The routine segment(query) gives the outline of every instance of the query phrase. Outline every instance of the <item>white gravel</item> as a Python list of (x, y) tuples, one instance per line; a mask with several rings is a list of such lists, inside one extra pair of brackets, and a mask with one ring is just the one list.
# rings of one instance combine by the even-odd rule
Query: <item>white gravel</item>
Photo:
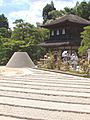
[(63, 74), (45, 71), (28, 68), (24, 68), (20, 69), (21, 68), (14, 69), (12, 68), (0, 67), (0, 120), (90, 120), (90, 79), (88, 78), (78, 77), (70, 75)]

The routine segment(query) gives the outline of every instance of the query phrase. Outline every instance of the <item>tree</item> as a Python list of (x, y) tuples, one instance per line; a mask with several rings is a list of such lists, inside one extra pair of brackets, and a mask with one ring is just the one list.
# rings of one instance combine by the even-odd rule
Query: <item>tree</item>
[(9, 29), (9, 25), (8, 20), (4, 15), (3, 13), (1, 16), (0, 14), (0, 36), (7, 38), (10, 38), (11, 36), (11, 29)]
[(47, 38), (49, 33), (47, 29), (39, 28), (38, 28), (34, 26), (29, 23), (25, 22), (21, 19), (18, 20), (17, 20), (13, 23), (17, 26), (15, 26), (13, 31), (12, 34), (11, 38), (12, 40), (6, 43), (5, 46), (10, 49), (11, 49), (11, 53), (16, 51), (26, 51), (32, 58), (34, 60), (36, 59), (44, 53), (42, 52), (45, 52), (44, 48), (42, 48), (39, 46), (38, 45), (39, 43), (45, 41), (43, 40)]
[(88, 3), (88, 12), (89, 18), (88, 18), (90, 21), (90, 0)]
[(62, 12), (57, 10), (53, 10), (48, 13), (49, 19), (51, 19), (55, 20), (57, 18), (62, 16)]
[(44, 23), (49, 19), (50, 19), (48, 15), (48, 13), (52, 11), (52, 10), (56, 10), (56, 7), (55, 9), (54, 4), (52, 0), (51, 3), (52, 4), (47, 4), (43, 9), (43, 13), (42, 14), (44, 22)]
[[(39, 58), (45, 53), (45, 49), (37, 45), (40, 44), (38, 43), (45, 41), (43, 40), (47, 38), (49, 33), (47, 29), (39, 28), (38, 28), (34, 26), (29, 23), (25, 22), (21, 19), (18, 20), (17, 20), (13, 23), (16, 25), (13, 30), (11, 35), (11, 39), (9, 36), (8, 38), (8, 29), (4, 28), (0, 28), (0, 64), (5, 65), (10, 58), (14, 52), (19, 51), (25, 51), (31, 56), (33, 60), (35, 60)], [(5, 34), (3, 34), (4, 32)], [(4, 35), (6, 34), (6, 36)]]
[(10, 38), (11, 36), (11, 31), (12, 33), (11, 29), (8, 29), (3, 27), (1, 28), (0, 29), (0, 36), (4, 37), (5, 38)]
[(17, 40), (25, 40), (25, 39), (30, 37), (32, 33), (32, 28), (34, 28), (34, 26), (29, 23), (25, 22), (21, 19), (17, 20), (13, 23), (17, 26), (15, 26), (13, 31), (12, 34), (11, 38)]
[(9, 27), (8, 19), (3, 15), (5, 14), (1, 14), (0, 17), (0, 28), (3, 28), (1, 27), (8, 29)]
[[(11, 53), (7, 54), (8, 50), (7, 52), (7, 47), (4, 46), (4, 44), (10, 39), (6, 38), (3, 38), (1, 35), (0, 38), (0, 65), (5, 65), (6, 64), (9, 57), (8, 55)], [(7, 58), (7, 56), (8, 56), (8, 57)]]
[(17, 20), (13, 23), (15, 24), (16, 24), (16, 25), (12, 33), (12, 34), (11, 38), (15, 40), (21, 40), (26, 42), (27, 43), (28, 42), (30, 44), (38, 44), (40, 42), (44, 41), (44, 38), (47, 36), (48, 32), (47, 33), (48, 30), (40, 28), (37, 28), (29, 23), (25, 22), (24, 21), (20, 19), (21, 20)]
[(64, 10), (64, 14), (75, 14), (74, 11), (74, 9), (72, 8), (65, 7)]
[(63, 11), (65, 15), (66, 14), (74, 14), (79, 16), (85, 19), (89, 19), (90, 13), (90, 2), (82, 1), (84, 2), (79, 3), (78, 1), (75, 6), (72, 8), (65, 7)]
[(85, 54), (87, 50), (90, 46), (90, 26), (86, 26), (85, 28), (84, 26), (84, 30), (81, 34), (82, 41), (81, 42), (81, 46), (79, 48), (79, 54), (81, 55)]
[(90, 2), (88, 2), (88, 3), (84, 1), (79, 4), (76, 4), (76, 9), (75, 14), (85, 19), (89, 19), (90, 13)]
[[(58, 11), (58, 10), (55, 9), (57, 8), (54, 8), (54, 4), (47, 4), (43, 9), (43, 21), (44, 19), (43, 23), (45, 23), (49, 20), (54, 20), (59, 17), (67, 14), (72, 14), (77, 15), (83, 18), (88, 20), (89, 18), (90, 20), (90, 1), (88, 2), (84, 1), (80, 3), (78, 2), (76, 2), (76, 5), (72, 8), (66, 7), (62, 10)], [(51, 7), (52, 5), (53, 7)]]

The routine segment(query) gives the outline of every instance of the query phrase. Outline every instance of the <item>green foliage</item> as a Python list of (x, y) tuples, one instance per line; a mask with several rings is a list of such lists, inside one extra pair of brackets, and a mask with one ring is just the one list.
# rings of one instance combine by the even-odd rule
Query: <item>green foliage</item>
[(13, 23), (17, 26), (13, 28), (15, 29), (13, 30), (11, 38), (17, 40), (24, 40), (28, 38), (32, 35), (32, 28), (34, 28), (34, 26), (29, 23), (26, 23), (21, 19), (17, 20)]
[(18, 19), (20, 20), (17, 20), (13, 23), (16, 25), (13, 30), (12, 33), (10, 30), (11, 35), (11, 39), (9, 34), (8, 31), (10, 31), (5, 28), (0, 28), (0, 35), (1, 33), (0, 42), (0, 64), (5, 65), (13, 53), (19, 51), (24, 51), (28, 53), (34, 61), (35, 61), (41, 57), (41, 56), (45, 54), (45, 49), (39, 46), (38, 47), (38, 43), (42, 42), (47, 38), (49, 33), (48, 30), (41, 28), (37, 28), (32, 25), (29, 23), (24, 22), (22, 19)]
[(81, 34), (82, 41), (81, 42), (81, 46), (79, 48), (79, 54), (81, 55), (85, 54), (87, 50), (90, 46), (90, 26), (86, 26), (88, 27), (84, 27), (84, 30)]
[(50, 32), (46, 29), (40, 28), (34, 28), (32, 34), (31, 38), (30, 36), (30, 41), (32, 45), (35, 44), (37, 44), (44, 41), (47, 37), (48, 39), (49, 33)]
[(65, 7), (63, 11), (64, 14), (74, 14), (79, 16), (85, 19), (89, 19), (90, 13), (90, 2), (82, 1), (84, 2), (79, 3), (78, 1), (76, 4), (73, 8)]
[(56, 10), (56, 7), (55, 9), (54, 4), (52, 0), (51, 3), (52, 4), (47, 4), (43, 9), (43, 13), (42, 14), (44, 22), (44, 23), (48, 20), (46, 19), (50, 19), (48, 15), (48, 13), (52, 11), (52, 10)]
[(3, 46), (5, 45), (3, 44), (9, 40), (6, 38), (0, 37), (0, 63), (1, 65), (6, 64), (6, 62), (8, 58), (6, 57), (7, 53), (6, 54), (7, 50), (7, 47)]
[(1, 14), (0, 17), (0, 28), (3, 28), (1, 27), (8, 29), (9, 28), (8, 19), (3, 15), (5, 14)]
[(62, 16), (62, 12), (61, 12), (57, 10), (52, 10), (52, 11), (48, 13), (48, 15), (49, 19), (53, 19), (54, 20), (59, 17)]
[(54, 58), (52, 53), (49, 53), (49, 57), (47, 59), (47, 68), (50, 69), (55, 69), (55, 65)]
[(65, 7), (64, 10), (64, 14), (75, 14), (74, 11), (74, 9), (72, 8)]
[(76, 4), (73, 8), (66, 7), (62, 10), (58, 11), (58, 9), (57, 11), (55, 7), (54, 9), (54, 3), (52, 4), (47, 4), (43, 9), (43, 18), (44, 22), (42, 23), (46, 23), (48, 20), (52, 20), (53, 19), (54, 20), (59, 17), (67, 14), (72, 14), (77, 15), (83, 18), (88, 19), (89, 19), (90, 15), (90, 1), (88, 2), (84, 1), (80, 3), (78, 1)]
[(47, 58), (43, 59), (40, 59), (40, 62), (38, 62), (38, 67), (43, 68), (51, 69), (60, 70), (69, 71), (70, 67), (70, 64), (68, 62), (64, 63), (63, 63), (61, 58), (59, 55), (57, 61), (55, 61), (54, 56), (52, 52), (50, 52), (46, 54)]
[(78, 4), (76, 12), (77, 15), (83, 18), (88, 19), (89, 19), (90, 13), (90, 2), (88, 2), (88, 3), (84, 1), (82, 2), (79, 4)]
[(4, 37), (5, 38), (10, 38), (11, 36), (11, 30), (3, 27), (1, 27), (0, 30), (0, 36)]
[(83, 59), (81, 59), (80, 61), (79, 59), (79, 64), (81, 68), (81, 69), (84, 73), (89, 74), (90, 73), (89, 69), (90, 71), (90, 65), (87, 60)]
[(0, 35), (1, 37), (10, 38), (11, 36), (11, 30), (9, 29), (9, 25), (8, 20), (4, 15), (3, 13), (1, 16), (0, 14)]

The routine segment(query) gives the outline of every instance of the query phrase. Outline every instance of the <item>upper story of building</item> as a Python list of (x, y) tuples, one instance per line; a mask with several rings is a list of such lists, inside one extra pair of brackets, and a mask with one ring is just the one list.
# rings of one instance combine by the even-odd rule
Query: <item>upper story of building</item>
[(46, 28), (50, 30), (50, 38), (47, 40), (45, 40), (46, 43), (50, 43), (54, 42), (52, 43), (56, 42), (54, 43), (59, 42), (70, 42), (74, 44), (75, 43), (80, 44), (81, 41), (80, 34), (83, 30), (83, 26), (84, 27), (88, 25), (90, 25), (90, 21), (87, 20), (80, 17), (76, 15), (70, 14), (63, 16), (47, 24), (42, 25), (42, 27)]

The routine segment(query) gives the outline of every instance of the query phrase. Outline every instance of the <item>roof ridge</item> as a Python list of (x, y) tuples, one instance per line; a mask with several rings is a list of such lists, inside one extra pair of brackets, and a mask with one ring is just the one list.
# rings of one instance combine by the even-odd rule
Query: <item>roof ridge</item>
[(83, 24), (90, 25), (90, 21), (83, 18), (79, 16), (72, 14), (68, 14), (66, 15), (65, 15), (57, 19), (52, 21), (49, 23), (42, 25), (42, 27), (46, 26), (50, 26), (61, 23), (67, 20), (68, 21), (76, 23)]

